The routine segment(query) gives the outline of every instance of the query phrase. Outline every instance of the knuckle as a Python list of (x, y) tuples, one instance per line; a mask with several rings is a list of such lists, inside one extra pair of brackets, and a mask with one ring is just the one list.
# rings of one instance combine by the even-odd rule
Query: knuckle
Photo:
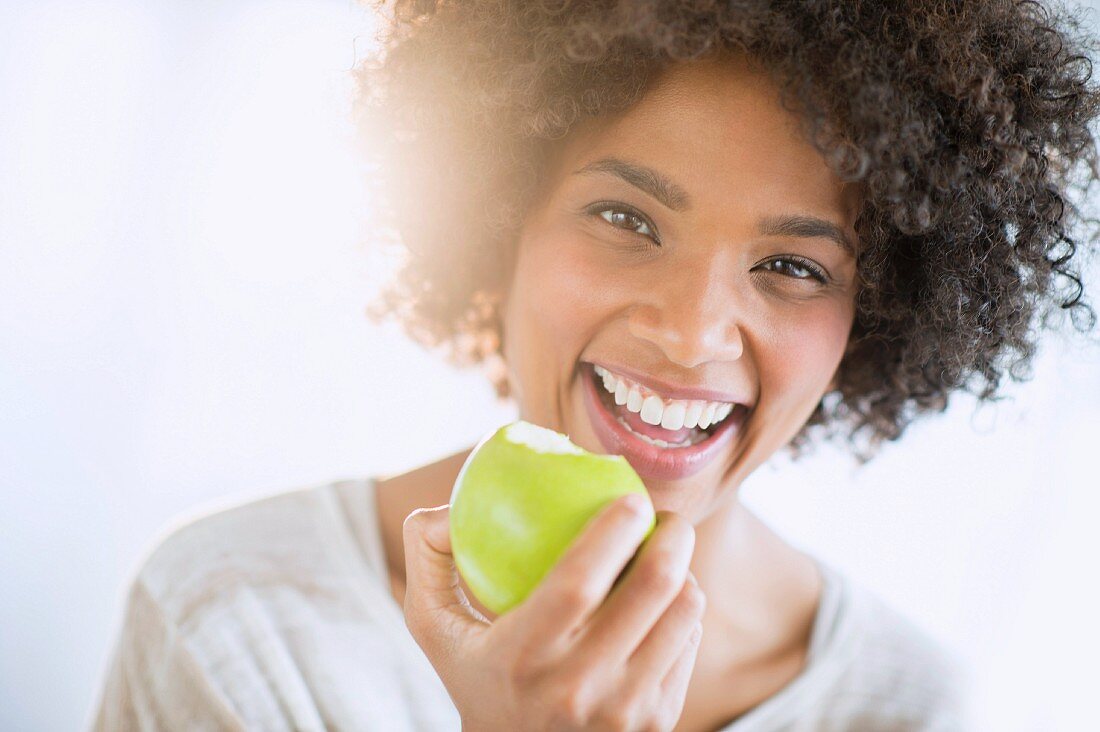
[(608, 730), (611, 732), (633, 732), (638, 728), (634, 721), (634, 715), (632, 707), (629, 705), (620, 703), (602, 710), (599, 719), (599, 728), (603, 730)]
[(615, 512), (609, 511), (608, 514), (613, 513), (617, 514), (616, 518), (619, 520), (632, 520), (644, 514), (646, 510), (644, 507), (644, 502), (640, 504), (620, 497), (614, 503)]
[(528, 688), (532, 686), (537, 682), (541, 675), (540, 667), (534, 661), (530, 654), (522, 653), (515, 659), (511, 665), (507, 675), (512, 684), (518, 688)]
[(572, 727), (586, 727), (589, 722), (588, 701), (581, 685), (573, 685), (563, 689), (560, 693), (554, 706), (553, 716), (556, 722), (563, 726)]
[(677, 543), (693, 546), (695, 541), (695, 528), (693, 524), (680, 514), (672, 513), (673, 519), (670, 525), (670, 530), (674, 532), (675, 539)]
[(637, 569), (638, 576), (637, 581), (648, 591), (658, 594), (662, 594), (669, 591), (678, 586), (679, 582), (678, 574), (672, 562), (671, 554), (664, 550), (658, 552), (647, 561), (641, 564)]
[(706, 607), (706, 596), (701, 589), (696, 586), (687, 584), (683, 592), (681, 602), (688, 613), (694, 615), (702, 615)]
[[(614, 510), (607, 512), (608, 530), (621, 533), (625, 530), (636, 525), (640, 528), (643, 523), (648, 524), (648, 519), (655, 517), (651, 507), (647, 507), (643, 504), (639, 506), (635, 506), (621, 498), (615, 502)], [(632, 528), (630, 533), (635, 533)]]
[(579, 611), (595, 605), (600, 599), (598, 589), (589, 583), (573, 582), (566, 586), (561, 593), (560, 598), (562, 605), (570, 611)]

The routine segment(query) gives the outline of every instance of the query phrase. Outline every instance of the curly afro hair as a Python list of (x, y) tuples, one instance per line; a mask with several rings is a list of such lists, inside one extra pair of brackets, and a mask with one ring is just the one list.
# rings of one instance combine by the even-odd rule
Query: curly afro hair
[(452, 364), (482, 364), (500, 399), (510, 395), (501, 357), (500, 293), (511, 274), (516, 237), (554, 145), (582, 118), (629, 108), (667, 66), (723, 51), (749, 55), (762, 63), (780, 90), (782, 104), (801, 118), (804, 135), (843, 181), (861, 181), (866, 195), (855, 226), (860, 242), (856, 315), (835, 392), (826, 396), (788, 447), (796, 457), (816, 424), (831, 437), (842, 434), (861, 464), (871, 459), (884, 440), (896, 440), (919, 414), (943, 411), (955, 389), (994, 401), (1003, 376), (1028, 380), (1039, 329), (1066, 312), (1080, 332), (1095, 326), (1095, 313), (1083, 299), (1079, 250), (1098, 239), (1076, 231), (1088, 219), (1066, 194), (1077, 187), (1084, 196), (1100, 175), (1092, 125), (1100, 107), (1100, 92), (1090, 83), (1096, 44), (1073, 11), (1028, 0), (649, 0), (610, 2), (560, 0), (403, 0), (373, 4), (387, 21), (378, 38), (380, 52), (356, 65), (357, 117), (376, 172), (377, 241), (400, 248), (404, 265), (368, 311), (373, 320), (395, 317), (413, 339), (430, 348), (445, 344)]

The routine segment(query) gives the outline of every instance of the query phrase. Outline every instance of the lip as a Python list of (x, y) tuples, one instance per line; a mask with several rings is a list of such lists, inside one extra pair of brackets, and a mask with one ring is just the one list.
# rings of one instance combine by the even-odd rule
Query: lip
[(591, 364), (583, 364), (584, 399), (590, 420), (598, 439), (609, 452), (623, 455), (641, 477), (662, 480), (672, 480), (686, 478), (701, 470), (727, 448), (739, 431), (747, 413), (747, 408), (739, 403), (729, 415), (704, 442), (683, 448), (662, 448), (648, 443), (630, 433), (605, 407), (600, 398), (594, 370)]
[(684, 400), (698, 400), (726, 402), (749, 406), (750, 401), (745, 395), (698, 387), (688, 387), (676, 385), (637, 371), (629, 367), (614, 365), (592, 361), (589, 365), (598, 365), (613, 372), (618, 373), (656, 393), (665, 398)]

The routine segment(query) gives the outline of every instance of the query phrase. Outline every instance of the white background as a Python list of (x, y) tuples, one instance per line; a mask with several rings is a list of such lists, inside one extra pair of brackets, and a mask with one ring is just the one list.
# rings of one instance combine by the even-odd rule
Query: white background
[[(395, 326), (373, 327), (363, 313), (387, 267), (361, 244), (370, 221), (349, 121), (349, 69), (369, 41), (370, 19), (349, 0), (164, 0), (9, 3), (0, 6), (0, 601), (0, 730), (66, 730), (87, 724), (119, 620), (124, 587), (142, 557), (169, 523), (208, 506), (343, 477), (404, 471), (468, 446), (515, 413), (497, 403), (479, 373), (457, 372), (403, 338)], [(1100, 347), (1050, 342), (1036, 364), (1035, 380), (1009, 390), (1015, 399), (977, 412), (967, 397), (918, 426), (861, 473), (831, 448), (793, 467), (778, 459), (745, 482), (744, 498), (794, 543), (815, 552), (865, 583), (967, 659), (978, 678), (978, 725), (995, 730), (1075, 730), (1092, 723), (1100, 611), (1094, 559), (1100, 556), (1100, 484), (1095, 463), (1100, 443)]]

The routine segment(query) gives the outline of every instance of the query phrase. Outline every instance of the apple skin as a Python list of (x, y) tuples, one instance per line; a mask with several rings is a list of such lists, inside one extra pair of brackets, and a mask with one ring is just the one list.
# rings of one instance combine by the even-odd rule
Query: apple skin
[[(482, 605), (499, 616), (523, 601), (559, 559), (589, 521), (610, 502), (629, 492), (645, 496), (651, 517), (644, 537), (648, 538), (656, 526), (655, 510), (643, 482), (623, 456), (591, 453), (569, 443), (580, 454), (539, 451), (527, 445), (509, 440), (505, 433), (513, 423), (484, 436), (468, 457), (454, 484), (450, 501), (450, 533), (455, 564), (464, 581)], [(519, 420), (526, 427), (544, 429)]]

